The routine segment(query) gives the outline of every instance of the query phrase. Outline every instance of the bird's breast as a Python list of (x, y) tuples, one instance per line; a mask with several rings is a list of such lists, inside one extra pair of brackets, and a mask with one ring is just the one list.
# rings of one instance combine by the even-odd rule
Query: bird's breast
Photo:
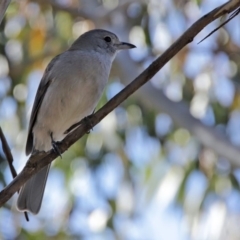
[(39, 111), (35, 128), (39, 128), (39, 131), (45, 131), (52, 132), (55, 140), (61, 140), (64, 132), (71, 126), (85, 117), (91, 114), (96, 107), (97, 104), (107, 83), (111, 66), (111, 62), (103, 61), (102, 57), (96, 56), (93, 57), (89, 56), (82, 56), (82, 58), (77, 58), (74, 54), (72, 61), (60, 61), (59, 66), (57, 66), (58, 72), (53, 67), (53, 76), (51, 84), (46, 93), (40, 108)]

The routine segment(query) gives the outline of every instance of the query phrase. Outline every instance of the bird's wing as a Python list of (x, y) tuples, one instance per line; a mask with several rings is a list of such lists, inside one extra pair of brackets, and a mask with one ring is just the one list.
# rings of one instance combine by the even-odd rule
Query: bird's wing
[(42, 78), (37, 91), (34, 102), (31, 114), (30, 121), (29, 125), (28, 132), (26, 147), (25, 152), (26, 150), (26, 155), (28, 155), (32, 152), (33, 144), (33, 134), (32, 130), (37, 118), (38, 110), (39, 112), (40, 107), (48, 88), (50, 85), (53, 79), (50, 78), (50, 74), (49, 74), (56, 61), (59, 59), (60, 55), (57, 55), (56, 57), (52, 59), (52, 60), (47, 67)]

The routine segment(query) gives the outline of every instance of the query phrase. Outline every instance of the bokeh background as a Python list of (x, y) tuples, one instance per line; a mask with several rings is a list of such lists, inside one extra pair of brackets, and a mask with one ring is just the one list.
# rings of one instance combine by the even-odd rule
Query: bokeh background
[[(176, 240), (197, 240), (240, 239), (240, 107), (240, 16), (237, 17), (201, 44), (197, 43), (212, 30), (224, 21), (224, 17), (209, 25), (186, 47), (176, 56), (143, 88), (118, 107), (93, 129), (91, 133), (85, 136), (53, 163), (40, 213), (36, 216), (30, 215), (30, 222), (26, 222), (23, 214), (18, 212), (15, 207), (17, 194), (0, 210), (0, 239), (73, 239), (96, 240)], [(132, 80), (169, 46), (193, 23), (209, 11), (223, 3), (223, 0), (150, 0), (146, 1), (118, 0), (61, 0), (51, 1), (13, 0), (7, 10), (4, 20), (0, 26), (0, 124), (5, 134), (14, 158), (14, 165), (19, 173), (27, 160), (24, 152), (28, 125), (31, 109), (37, 88), (45, 68), (53, 57), (63, 51), (81, 34), (91, 29), (102, 28), (115, 32), (121, 40), (130, 42), (136, 45), (136, 49), (119, 54), (114, 63), (108, 85), (98, 106), (102, 106)], [(12, 179), (4, 154), (0, 148), (0, 188), (6, 186)]]

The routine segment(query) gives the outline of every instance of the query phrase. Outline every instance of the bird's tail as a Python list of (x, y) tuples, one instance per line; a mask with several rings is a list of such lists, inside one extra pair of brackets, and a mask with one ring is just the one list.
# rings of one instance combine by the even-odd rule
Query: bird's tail
[(48, 165), (42, 169), (35, 175), (30, 179), (27, 182), (22, 188), (19, 195), (17, 202), (17, 206), (18, 210), (23, 211), (29, 211), (33, 213), (33, 214), (37, 214), (39, 212), (41, 205), (43, 197), (47, 179), (50, 166), (50, 164)]

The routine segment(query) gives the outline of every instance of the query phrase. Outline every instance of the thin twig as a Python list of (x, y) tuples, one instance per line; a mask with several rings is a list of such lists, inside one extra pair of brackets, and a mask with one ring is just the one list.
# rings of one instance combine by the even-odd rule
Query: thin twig
[(240, 8), (239, 8), (231, 14), (229, 18), (229, 19), (224, 22), (218, 27), (212, 31), (205, 37), (199, 42), (197, 43), (199, 44), (210, 36), (219, 29), (225, 25), (240, 13)]
[(17, 173), (13, 165), (13, 157), (11, 153), (10, 149), (3, 132), (1, 126), (0, 129), (0, 137), (2, 144), (2, 148), (8, 162), (11, 173), (14, 179), (17, 175)]
[[(2, 148), (8, 163), (13, 179), (17, 176), (17, 173), (13, 165), (13, 157), (11, 151), (4, 134), (1, 127), (0, 128), (0, 139), (2, 143)], [(28, 222), (29, 220), (29, 218), (27, 212), (24, 212), (25, 217)]]

